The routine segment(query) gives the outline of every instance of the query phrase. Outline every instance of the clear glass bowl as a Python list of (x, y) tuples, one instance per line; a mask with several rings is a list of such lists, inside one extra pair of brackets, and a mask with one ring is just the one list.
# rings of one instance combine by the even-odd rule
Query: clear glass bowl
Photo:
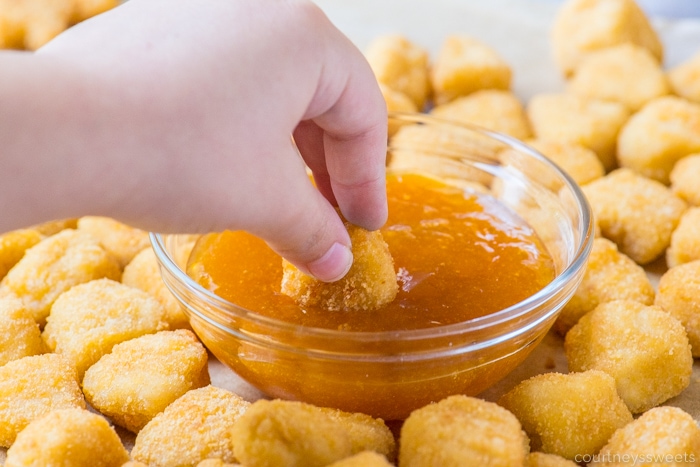
[(353, 412), (362, 412), (388, 420), (402, 420), (415, 409), (453, 394), (477, 395), (500, 380), (525, 359), (547, 332), (563, 306), (571, 298), (583, 275), (593, 236), (590, 208), (578, 186), (554, 164), (522, 143), (509, 137), (474, 127), (450, 123), (420, 114), (395, 114), (390, 116), (391, 132), (401, 131), (389, 140), (388, 153), (390, 170), (423, 171), (468, 189), (484, 190), (524, 218), (537, 231), (555, 262), (556, 278), (540, 291), (515, 305), (486, 316), (452, 325), (407, 331), (357, 332), (304, 327), (262, 316), (224, 300), (195, 282), (183, 271), (187, 256), (183, 249), (192, 243), (190, 236), (152, 234), (151, 238), (161, 269), (164, 281), (183, 306), (196, 333), (215, 356), (244, 379), (271, 397), (299, 400)]

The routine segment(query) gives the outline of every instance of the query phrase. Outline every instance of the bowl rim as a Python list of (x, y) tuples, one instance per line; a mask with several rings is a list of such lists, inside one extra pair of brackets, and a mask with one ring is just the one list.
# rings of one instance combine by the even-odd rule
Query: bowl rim
[[(168, 234), (150, 232), (149, 237), (163, 276), (168, 273), (211, 307), (228, 312), (253, 324), (283, 332), (301, 333), (305, 336), (323, 339), (337, 339), (343, 337), (357, 341), (374, 342), (390, 339), (419, 340), (478, 332), (526, 317), (534, 310), (538, 310), (548, 299), (554, 297), (579, 276), (576, 286), (580, 280), (581, 270), (585, 267), (593, 242), (593, 229), (592, 210), (583, 192), (576, 182), (556, 164), (545, 156), (516, 138), (471, 124), (448, 120), (420, 113), (390, 112), (388, 117), (418, 123), (433, 123), (461, 128), (487, 136), (530, 155), (554, 171), (577, 201), (577, 209), (582, 228), (581, 237), (575, 247), (573, 259), (551, 282), (534, 294), (504, 309), (479, 317), (457, 323), (422, 329), (379, 331), (347, 331), (305, 326), (265, 316), (225, 300), (197, 283), (179, 267), (166, 246), (165, 239)], [(530, 321), (514, 330), (505, 331), (511, 337), (521, 334), (536, 326), (561, 308), (575, 291), (575, 287), (569, 287), (566, 297), (562, 297), (559, 304), (546, 313), (533, 314)], [(164, 278), (164, 282), (180, 303), (201, 318), (225, 331), (232, 332), (231, 328), (207, 316), (183, 300), (170, 282)], [(498, 341), (507, 340), (508, 336), (501, 335)]]

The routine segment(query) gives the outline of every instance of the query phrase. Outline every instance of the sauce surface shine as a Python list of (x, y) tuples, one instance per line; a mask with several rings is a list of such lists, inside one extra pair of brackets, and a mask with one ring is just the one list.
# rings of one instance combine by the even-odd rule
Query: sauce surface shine
[(228, 301), (259, 314), (306, 326), (353, 331), (384, 331), (422, 329), (456, 323), (490, 314), (515, 304), (540, 290), (555, 278), (553, 262), (541, 241), (525, 221), (489, 195), (466, 191), (434, 179), (415, 174), (389, 175), (387, 182), (389, 220), (381, 230), (393, 257), (399, 288), (396, 300), (377, 310), (368, 312), (348, 311), (332, 312), (322, 309), (300, 307), (289, 297), (280, 293), (283, 260), (263, 242), (250, 234), (238, 231), (208, 234), (201, 238), (191, 254), (187, 272), (200, 284)]

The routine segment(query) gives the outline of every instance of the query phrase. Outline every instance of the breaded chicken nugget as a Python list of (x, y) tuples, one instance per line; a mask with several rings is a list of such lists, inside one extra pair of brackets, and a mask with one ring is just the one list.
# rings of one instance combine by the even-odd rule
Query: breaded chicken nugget
[(45, 352), (46, 348), (41, 337), (41, 331), (29, 312), (20, 300), (12, 297), (0, 297), (0, 366), (12, 361), (23, 357), (41, 354)]
[(666, 251), (666, 262), (669, 267), (672, 267), (695, 260), (700, 259), (700, 207), (691, 207), (683, 213), (678, 224), (671, 237), (670, 244)]
[(132, 227), (110, 218), (94, 216), (87, 216), (78, 219), (77, 224), (78, 230), (86, 231), (98, 239), (103, 247), (116, 258), (122, 268), (128, 264), (138, 252), (150, 246), (149, 234), (145, 231)]
[(617, 393), (615, 381), (611, 376), (601, 371), (592, 370), (587, 372), (566, 374), (556, 373), (548, 373), (537, 375), (521, 382), (502, 397), (498, 403), (516, 415), (530, 439), (531, 449), (558, 455), (567, 459), (573, 459), (578, 455), (594, 454), (601, 448), (615, 431), (632, 420), (632, 414)]
[(652, 262), (663, 254), (671, 241), (671, 237), (687, 207), (684, 201), (672, 193), (670, 189), (657, 181), (649, 179), (629, 169), (622, 168), (581, 187), (587, 198), (600, 228), (602, 236), (611, 240), (617, 244), (620, 251), (642, 265)]
[(620, 166), (630, 168), (648, 177), (668, 185), (670, 180), (670, 174), (676, 162), (684, 157), (700, 151), (700, 105), (675, 96), (667, 96), (653, 99), (627, 121), (620, 132), (618, 140), (618, 161)]
[(671, 191), (692, 206), (700, 206), (700, 186), (697, 182), (700, 178), (700, 152), (683, 157), (675, 163), (669, 177)]
[(596, 369), (608, 373), (615, 379), (618, 392), (632, 413), (640, 413), (658, 405), (679, 394), (689, 385), (693, 366), (693, 359), (687, 334), (681, 322), (658, 306), (647, 306), (631, 300), (618, 300), (602, 304), (581, 318), (565, 337), (565, 351), (570, 371), (576, 372)]
[(30, 227), (45, 236), (53, 235), (63, 230), (68, 229), (77, 229), (77, 218), (70, 218), (68, 219), (58, 219), (50, 221), (43, 222)]
[(158, 262), (152, 248), (148, 247), (139, 252), (123, 270), (122, 279), (123, 284), (140, 289), (154, 296), (163, 306), (166, 312), (165, 319), (168, 324), (170, 329), (190, 328), (189, 321), (180, 303), (169, 290), (162, 279)]
[(493, 48), (474, 38), (465, 35), (451, 34), (446, 37), (436, 57), (430, 73), (435, 103), (439, 105), (483, 89), (494, 89), (507, 90), (511, 88), (512, 70), (506, 62)]
[[(382, 444), (385, 434), (380, 434), (380, 440), (367, 435), (374, 429), (358, 429), (357, 424), (361, 420), (348, 415), (332, 415), (330, 410), (300, 402), (277, 400), (258, 400), (251, 405), (235, 424), (232, 430), (234, 453), (239, 462), (249, 467), (268, 466), (309, 467), (324, 466)], [(372, 426), (377, 423), (382, 421), (373, 421)]]
[[(388, 113), (397, 112), (414, 113), (419, 111), (414, 102), (408, 96), (401, 92), (390, 88), (386, 85), (379, 83), (379, 86), (386, 103)], [(403, 123), (392, 119), (389, 119), (388, 136), (390, 137), (395, 134)]]
[(377, 309), (391, 302), (398, 292), (398, 284), (393, 259), (380, 231), (369, 231), (345, 222), (352, 243), (353, 263), (348, 273), (341, 279), (332, 283), (325, 283), (303, 273), (290, 263), (283, 259), (283, 275), (281, 283), (281, 292), (289, 296), (302, 306), (316, 306), (332, 311), (348, 310), (359, 311), (368, 311)]
[(203, 387), (211, 383), (207, 366), (208, 356), (207, 351), (192, 332), (188, 330), (176, 330), (174, 331), (162, 331), (137, 337), (115, 345), (110, 353), (106, 354), (86, 371), (82, 384), (83, 391), (88, 402), (118, 425), (137, 433), (155, 416), (160, 413), (170, 404), (189, 390)]
[(592, 467), (621, 467), (628, 466), (633, 462), (638, 465), (663, 466), (680, 466), (695, 465), (700, 457), (700, 429), (692, 416), (681, 409), (676, 407), (657, 407), (649, 410), (643, 414), (637, 419), (615, 432), (607, 443), (588, 465)]
[(676, 95), (700, 104), (700, 51), (692, 57), (669, 70), (667, 75), (671, 88)]
[(13, 444), (17, 435), (21, 431), (33, 420), (55, 409), (70, 408), (85, 408), (85, 401), (78, 382), (75, 370), (65, 358), (56, 354), (45, 354), (36, 356), (30, 356), (9, 362), (0, 368), (0, 446), (7, 447)]
[(240, 416), (246, 411), (250, 404), (237, 395), (227, 390), (209, 385), (201, 388), (190, 390), (170, 404), (164, 411), (158, 414), (138, 433), (131, 454), (132, 458), (143, 462), (151, 467), (168, 467), (178, 465), (200, 465), (207, 458), (218, 458), (220, 462), (232, 463), (236, 460), (233, 451), (232, 428)]
[(360, 453), (335, 462), (329, 465), (328, 467), (390, 467), (395, 464), (390, 463), (384, 456), (372, 451), (365, 451)]
[(618, 45), (594, 51), (584, 57), (580, 63), (575, 69), (573, 77), (568, 81), (568, 90), (574, 93), (585, 97), (620, 102), (633, 112), (638, 110), (650, 100), (670, 93), (670, 88), (665, 74), (658, 60), (645, 48), (629, 42)]
[(320, 410), (331, 417), (336, 421), (344, 426), (349, 435), (353, 452), (358, 453), (364, 451), (371, 451), (381, 454), (386, 459), (393, 462), (396, 457), (396, 445), (394, 436), (382, 419), (375, 418), (363, 413), (355, 413), (347, 412), (331, 408), (322, 408)]
[(525, 142), (531, 147), (544, 155), (550, 159), (562, 169), (580, 185), (583, 185), (601, 177), (605, 175), (605, 169), (602, 163), (594, 151), (577, 143), (539, 139), (531, 139)]
[(690, 343), (693, 356), (700, 357), (700, 259), (669, 268), (659, 279), (658, 288), (654, 304), (660, 307), (680, 321), (685, 329)]
[[(148, 465), (141, 462), (135, 461), (129, 461), (125, 463), (120, 467), (149, 467)], [(224, 467), (222, 466), (209, 466), (212, 467)]]
[(120, 467), (129, 460), (129, 455), (116, 432), (103, 417), (87, 410), (74, 408), (51, 411), (44, 416), (33, 421), (18, 435), (17, 440), (8, 451), (5, 467), (36, 467), (59, 466), (84, 467)]
[(508, 135), (521, 140), (531, 137), (531, 131), (524, 107), (520, 100), (512, 92), (508, 91), (490, 89), (477, 91), (466, 96), (457, 98), (445, 104), (439, 105), (432, 109), (431, 114), (436, 117), (456, 122), (462, 122), (471, 124)]
[(403, 467), (423, 467), (506, 466), (511, 467), (524, 465), (529, 442), (517, 418), (510, 412), (497, 404), (476, 398), (460, 395), (455, 395), (413, 411), (405, 421), (400, 432), (399, 464)]
[(630, 112), (623, 104), (564, 93), (544, 93), (533, 96), (528, 103), (526, 111), (531, 123), (534, 135), (539, 139), (579, 144), (592, 150), (596, 153), (606, 170), (610, 170), (616, 166), (616, 147), (618, 134), (630, 116)]
[(7, 274), (0, 283), (0, 295), (13, 295), (23, 300), (38, 325), (43, 326), (52, 304), (61, 293), (78, 284), (101, 278), (120, 280), (121, 270), (115, 258), (104, 249), (95, 238), (87, 233), (71, 229), (67, 229), (46, 238), (27, 250), (22, 258)]
[(554, 327), (561, 335), (565, 335), (572, 326), (584, 315), (595, 308), (601, 303), (622, 299), (637, 301), (645, 305), (653, 304), (655, 295), (654, 288), (644, 269), (623, 253), (619, 252), (617, 246), (611, 241), (604, 238), (596, 238), (593, 242), (592, 249), (587, 262), (586, 271), (582, 280), (571, 299), (563, 308), (555, 323)]
[(409, 97), (417, 109), (423, 109), (431, 93), (431, 86), (429, 76), (429, 55), (427, 50), (419, 46), (400, 34), (387, 34), (375, 38), (368, 46), (365, 51), (365, 56), (371, 67), (376, 77), (378, 82)]
[[(196, 464), (196, 467), (241, 467), (240, 464), (227, 463), (220, 459), (206, 459)], [(143, 463), (144, 467), (149, 467), (144, 464)]]
[(81, 381), (85, 371), (103, 356), (111, 351), (114, 345), (140, 336), (167, 329), (164, 307), (153, 297), (144, 291), (107, 279), (99, 279), (75, 286), (60, 296), (53, 305), (42, 335), (50, 350), (64, 355), (76, 368)]
[(576, 467), (579, 465), (572, 461), (564, 458), (558, 455), (540, 452), (532, 452), (527, 455), (525, 463), (525, 467)]
[(35, 229), (20, 229), (5, 233), (0, 235), (0, 279), (2, 279), (13, 266), (23, 257), (26, 250), (38, 243), (43, 239), (43, 235)]
[(663, 54), (663, 45), (658, 35), (646, 16), (634, 0), (567, 0), (561, 6), (554, 20), (551, 35), (551, 42), (556, 63), (564, 75), (569, 75), (587, 54), (596, 50), (624, 43), (631, 43), (648, 49), (658, 62), (662, 62)]

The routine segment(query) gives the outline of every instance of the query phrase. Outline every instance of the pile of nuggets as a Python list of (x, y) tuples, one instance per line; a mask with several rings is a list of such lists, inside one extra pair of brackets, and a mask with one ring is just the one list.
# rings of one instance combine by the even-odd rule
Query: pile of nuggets
[[(433, 61), (425, 49), (398, 34), (379, 37), (365, 50), (391, 110), (422, 112), (482, 126), (522, 139), (560, 165), (582, 188), (593, 209), (596, 236), (584, 279), (551, 331), (561, 336), (569, 373), (543, 373), (518, 383), (495, 402), (458, 394), (417, 409), (399, 426), (365, 415), (282, 400), (248, 401), (229, 391), (211, 385), (207, 353), (163, 283), (146, 233), (106, 218), (92, 217), (53, 222), (0, 235), (0, 446), (7, 448), (5, 467), (59, 465), (84, 466), (402, 466), (523, 466), (630, 465), (631, 461), (682, 465), (700, 462), (700, 427), (690, 414), (667, 403), (690, 385), (694, 359), (700, 355), (700, 184), (700, 54), (671, 69), (662, 68), (664, 47), (647, 17), (633, 0), (567, 0), (560, 8), (552, 28), (551, 42), (556, 63), (567, 82), (564, 92), (536, 95), (524, 104), (511, 90), (512, 70), (493, 48), (469, 36), (450, 35)], [(644, 267), (662, 261), (668, 266), (657, 285), (651, 283)], [(393, 138), (417, 137), (405, 126), (389, 128)], [(117, 430), (136, 435), (129, 451)]]

